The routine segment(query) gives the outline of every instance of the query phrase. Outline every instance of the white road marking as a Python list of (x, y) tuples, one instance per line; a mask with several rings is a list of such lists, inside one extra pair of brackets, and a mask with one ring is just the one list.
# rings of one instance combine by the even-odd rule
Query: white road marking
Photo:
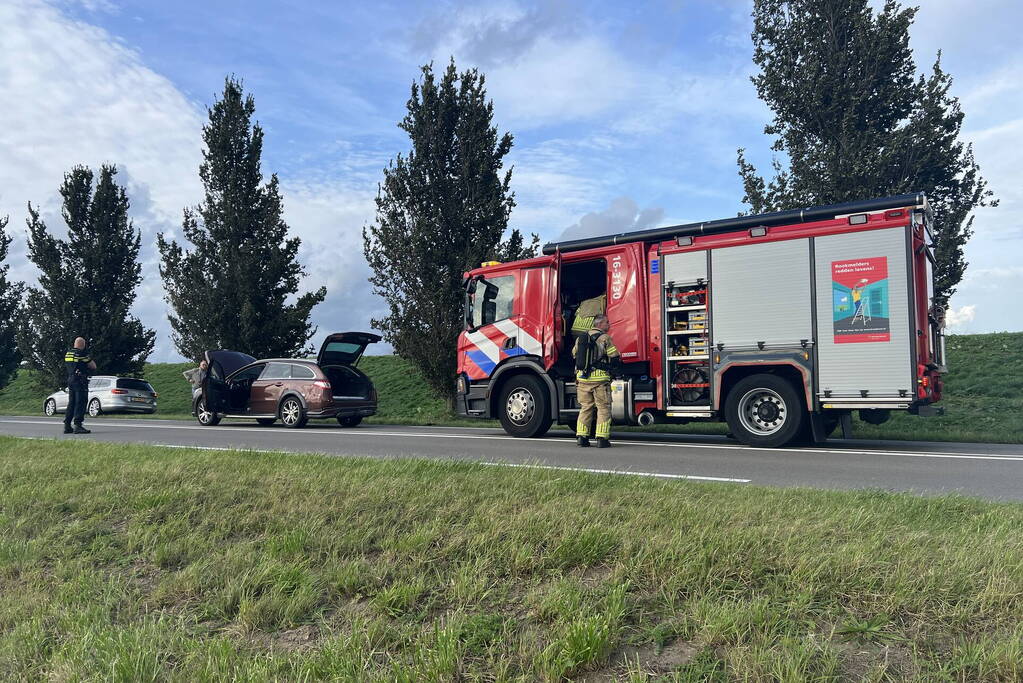
[[(664, 473), (589, 468), (519, 463), (512, 463), (492, 462), (450, 459), (450, 462), (468, 463), (486, 466), (550, 470), (570, 471), (601, 474), (636, 476), (671, 479), (735, 483), (750, 483), (751, 479), (732, 478)], [(237, 448), (208, 446), (194, 446), (179, 444), (169, 444), (153, 443), (147, 445), (169, 448), (220, 451), (241, 451), (259, 453), (289, 455), (288, 451), (249, 448), (241, 447)], [(333, 454), (312, 452), (318, 455), (335, 455)]]
[[(615, 439), (615, 444), (659, 448), (716, 449), (762, 453), (787, 453), (888, 456), (923, 458), (1001, 461), (1023, 461), (1023, 455), (1002, 455), (978, 453), (940, 452), (928, 452), (813, 448), (757, 448), (739, 445), (675, 443), (652, 441), (624, 441)], [(355, 433), (346, 431), (345, 435), (366, 437), (371, 436), (387, 436), (405, 438), (431, 438), (485, 440), (523, 440), (513, 436), (488, 434), (458, 434), (430, 432), (389, 432), (365, 429)], [(125, 423), (103, 421), (106, 426), (154, 429), (225, 431), (238, 433), (239, 427), (216, 427), (212, 426), (155, 424), (138, 422)], [(259, 436), (285, 435), (289, 438), (295, 438), (296, 434), (290, 430), (259, 429)], [(49, 421), (42, 419), (32, 420), (0, 419), (0, 423), (46, 425)], [(575, 441), (566, 438), (544, 440), (537, 443), (557, 443), (567, 446), (575, 446)]]
[(478, 464), (490, 466), (524, 468), (531, 469), (553, 470), (576, 471), (590, 473), (649, 477), (654, 478), (678, 479), (736, 483), (750, 483), (751, 479), (732, 478), (647, 472), (620, 470), (586, 468), (576, 467), (494, 462), (479, 462)]

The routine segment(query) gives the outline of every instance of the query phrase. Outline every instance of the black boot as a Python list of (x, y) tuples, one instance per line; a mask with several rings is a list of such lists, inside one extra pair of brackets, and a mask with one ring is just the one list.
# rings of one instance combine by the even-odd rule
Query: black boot
[(610, 442), (607, 438), (599, 437), (597, 439), (597, 448), (607, 448), (611, 446)]
[(579, 447), (589, 447), (590, 445), (589, 438), (586, 436), (577, 436), (577, 443)]
[(65, 424), (63, 429), (63, 433), (65, 434), (69, 434), (73, 433), (73, 430), (71, 425), (69, 424)]
[(73, 434), (88, 434), (92, 432), (83, 426), (83, 425), (79, 424), (74, 427)]

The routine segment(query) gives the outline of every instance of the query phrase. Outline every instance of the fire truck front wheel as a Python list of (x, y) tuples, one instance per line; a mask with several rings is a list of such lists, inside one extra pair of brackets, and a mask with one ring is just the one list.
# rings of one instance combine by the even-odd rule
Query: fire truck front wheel
[(727, 396), (725, 407), (726, 419), (732, 434), (741, 442), (751, 446), (764, 447), (778, 447), (788, 444), (800, 435), (807, 417), (805, 408), (794, 386), (783, 377), (770, 374), (758, 374), (743, 379), (736, 383)]
[(543, 436), (549, 429), (552, 423), (550, 412), (550, 399), (546, 388), (538, 378), (530, 375), (516, 375), (508, 380), (501, 388), (498, 398), (497, 410), (500, 421), (505, 431), (512, 436), (529, 438)]

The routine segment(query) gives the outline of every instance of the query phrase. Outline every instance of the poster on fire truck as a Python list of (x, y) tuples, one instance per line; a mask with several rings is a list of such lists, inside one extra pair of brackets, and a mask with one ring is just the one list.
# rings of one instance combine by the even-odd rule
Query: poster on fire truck
[(890, 342), (889, 305), (889, 286), (887, 257), (873, 257), (832, 262), (833, 312), (834, 343)]

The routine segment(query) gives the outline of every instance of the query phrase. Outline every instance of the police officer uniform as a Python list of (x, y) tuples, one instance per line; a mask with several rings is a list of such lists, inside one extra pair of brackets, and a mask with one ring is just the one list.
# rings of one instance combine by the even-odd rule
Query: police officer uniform
[[(73, 348), (66, 352), (64, 360), (67, 372), (67, 384), (68, 401), (64, 421), (64, 433), (90, 433), (82, 425), (88, 400), (89, 366), (91, 359), (85, 350)], [(72, 431), (72, 421), (75, 425)]]
[(572, 335), (576, 337), (584, 336), (591, 330), (595, 317), (605, 313), (606, 305), (606, 293), (599, 296), (584, 300), (580, 303), (575, 313), (571, 330)]
[[(595, 436), (601, 448), (609, 446), (611, 419), (611, 378), (609, 367), (620, 360), (620, 354), (609, 335), (597, 328), (590, 328), (587, 333), (593, 342), (593, 349), (587, 370), (576, 370), (576, 379), (577, 401), (580, 407), (577, 423), (577, 435), (580, 446), (588, 446), (590, 423), (596, 418)], [(577, 338), (572, 354), (577, 357), (580, 351), (581, 338)]]

